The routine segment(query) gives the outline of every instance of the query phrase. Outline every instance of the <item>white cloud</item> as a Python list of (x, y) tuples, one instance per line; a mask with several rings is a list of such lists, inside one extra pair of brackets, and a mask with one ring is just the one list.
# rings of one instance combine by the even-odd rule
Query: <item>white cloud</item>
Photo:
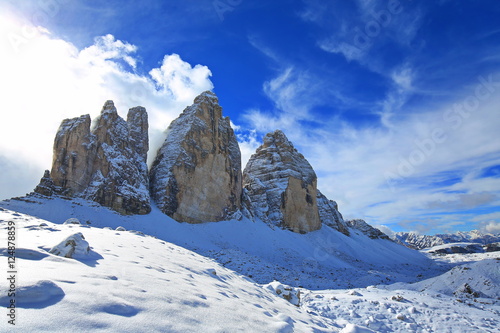
[(374, 227), (378, 229), (382, 232), (388, 236), (392, 238), (395, 234), (395, 232), (391, 229), (385, 225), (374, 225)]
[(493, 213), (477, 215), (471, 219), (473, 221), (480, 222), (479, 225), (478, 229), (484, 232), (491, 233), (500, 233), (500, 212), (495, 212)]
[(500, 221), (500, 212), (493, 212), (495, 213), (484, 214), (478, 215), (471, 219), (474, 221), (481, 222), (488, 220), (496, 220)]
[[(247, 110), (246, 119), (257, 131), (264, 133), (277, 128), (282, 129), (309, 161), (318, 175), (318, 186), (325, 195), (338, 202), (341, 212), (348, 218), (364, 218), (370, 223), (389, 225), (407, 221), (409, 226), (420, 231), (464, 225), (472, 216), (466, 216), (467, 220), (463, 221), (460, 216), (440, 217), (440, 213), (451, 214), (485, 205), (489, 207), (500, 206), (500, 178), (481, 178), (481, 170), (500, 163), (500, 147), (495, 139), (500, 123), (497, 111), (500, 106), (500, 89), (496, 88), (488, 97), (478, 101), (470, 111), (466, 110), (482, 79), (470, 84), (470, 89), (463, 92), (460, 99), (433, 109), (427, 109), (425, 105), (411, 113), (399, 113), (391, 119), (391, 126), (384, 127), (373, 124), (361, 127), (350, 124), (339, 117), (323, 118), (314, 130), (300, 120), (309, 120), (310, 109), (314, 104), (303, 104), (309, 95), (298, 89), (289, 89), (295, 85), (308, 86), (307, 77), (297, 84), (297, 76), (292, 76), (293, 71), (288, 70), (281, 73), (264, 85), (264, 91), (273, 90), (267, 95), (275, 102), (278, 109), (272, 112), (261, 110)], [(391, 73), (396, 90), (403, 100), (412, 93), (414, 73), (407, 65)], [(466, 106), (463, 111), (456, 111), (456, 105)], [(421, 215), (424, 210), (429, 214), (435, 214), (430, 218)], [(405, 107), (393, 105), (395, 113)], [(286, 112), (304, 108), (302, 113)], [(497, 76), (493, 75), (493, 81), (497, 80)], [(450, 182), (449, 178), (457, 178)]]
[(86, 62), (95, 66), (106, 67), (106, 60), (115, 60), (122, 59), (130, 66), (135, 69), (138, 61), (129, 54), (135, 53), (137, 50), (136, 46), (119, 40), (115, 40), (114, 36), (110, 34), (95, 38), (95, 44), (79, 52), (79, 58), (84, 62)]
[(482, 224), (481, 226), (481, 230), (485, 231), (487, 233), (500, 234), (500, 222), (494, 221), (493, 220)]
[[(0, 157), (3, 161), (0, 176), (0, 198), (21, 195), (32, 190), (39, 180), (44, 170), (50, 168), (52, 160), (51, 156), (53, 139), (60, 123), (65, 118), (72, 118), (88, 113), (93, 117), (97, 116), (106, 100), (113, 99), (121, 116), (125, 117), (129, 108), (139, 105), (145, 106), (149, 114), (151, 147), (150, 155), (154, 154), (163, 140), (163, 131), (200, 92), (213, 89), (210, 70), (205, 66), (197, 65), (193, 67), (175, 54), (165, 56), (160, 67), (151, 69), (150, 75), (140, 75), (135, 70), (141, 60), (134, 54), (139, 51), (136, 46), (116, 39), (111, 35), (97, 37), (94, 44), (80, 51), (74, 45), (51, 34), (44, 29), (3, 13), (0, 22), (0, 70), (2, 77), (0, 88), (2, 92), (2, 129), (0, 133)], [(13, 175), (28, 182), (14, 186), (9, 180)]]
[[(422, 14), (420, 9), (407, 3), (398, 1), (358, 0), (356, 4), (357, 10), (348, 10), (335, 15), (336, 25), (329, 25), (330, 34), (327, 38), (323, 36), (318, 41), (318, 47), (327, 52), (342, 55), (348, 62), (355, 61), (373, 72), (383, 74), (387, 66), (383, 60), (378, 57), (379, 50), (385, 48), (387, 43), (394, 43), (405, 48), (410, 47), (422, 23)], [(313, 4), (308, 4), (303, 14), (302, 19), (321, 25), (323, 18), (317, 13), (322, 7), (314, 8)]]

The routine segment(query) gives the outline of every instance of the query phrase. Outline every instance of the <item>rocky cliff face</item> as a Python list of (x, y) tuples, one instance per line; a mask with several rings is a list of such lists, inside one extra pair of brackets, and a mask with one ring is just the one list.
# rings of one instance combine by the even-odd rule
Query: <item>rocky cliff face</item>
[(230, 124), (229, 117), (222, 118), (222, 110), (214, 93), (207, 91), (195, 98), (194, 104), (186, 108), (180, 116), (172, 122), (167, 131), (167, 137), (163, 145), (160, 149), (150, 171), (150, 188), (151, 194), (158, 206), (164, 213), (181, 222), (198, 223), (212, 221), (219, 221), (228, 219), (240, 210), (241, 206), (242, 183), (241, 168), (241, 155), (238, 143)]
[(371, 226), (363, 220), (361, 219), (353, 219), (355, 220), (351, 220), (347, 221), (347, 225), (354, 229), (361, 231), (364, 234), (369, 237), (373, 239), (382, 239), (391, 240), (386, 234), (382, 232), (378, 229)]
[(338, 206), (336, 202), (332, 200), (330, 200), (325, 196), (318, 190), (317, 193), (317, 201), (319, 214), (322, 224), (329, 226), (348, 236), (349, 236), (349, 230), (347, 224), (344, 220), (342, 214), (338, 210)]
[(104, 106), (92, 132), (90, 128), (91, 124), (90, 116), (86, 115), (76, 118), (64, 120), (59, 129), (54, 142), (54, 153), (52, 169), (50, 175), (46, 173), (41, 183), (34, 191), (47, 195), (46, 184), (51, 183), (46, 179), (48, 175), (51, 179), (56, 193), (93, 200), (122, 214), (146, 214), (150, 212), (146, 156), (148, 148), (147, 123), (147, 115), (145, 109), (141, 107), (130, 109), (127, 122), (118, 115), (112, 101), (107, 101)]
[(88, 188), (92, 174), (96, 147), (95, 136), (90, 132), (91, 120), (89, 115), (84, 115), (77, 118), (63, 120), (56, 135), (54, 142), (51, 176), (54, 181), (55, 186), (59, 187), (64, 194), (70, 196), (76, 195), (84, 192)]
[(263, 145), (258, 148), (256, 152), (250, 159), (243, 173), (243, 182), (252, 214), (268, 224), (288, 229), (300, 233), (304, 233), (320, 229), (321, 223), (317, 203), (317, 190), (316, 186), (317, 178), (315, 172), (307, 161), (294, 147), (282, 131), (278, 130), (265, 136)]
[(55, 185), (50, 175), (50, 171), (49, 170), (45, 170), (44, 175), (41, 179), (39, 184), (36, 187), (34, 191), (45, 196), (52, 196), (54, 193), (55, 189)]

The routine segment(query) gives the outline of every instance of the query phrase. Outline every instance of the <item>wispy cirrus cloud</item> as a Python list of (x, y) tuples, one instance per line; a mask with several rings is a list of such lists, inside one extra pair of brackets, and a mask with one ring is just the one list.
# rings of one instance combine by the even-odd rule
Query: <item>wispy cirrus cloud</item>
[[(359, 104), (357, 108), (377, 114), (380, 121), (368, 123), (350, 121), (340, 110), (350, 101), (349, 91), (341, 90), (328, 94), (316, 92), (330, 87), (326, 83), (316, 81), (315, 73), (307, 69), (307, 64), (294, 63), (267, 46), (266, 53), (272, 53), (277, 75), (263, 84), (263, 92), (274, 102), (275, 110), (247, 109), (246, 118), (250, 127), (262, 133), (279, 128), (283, 129), (298, 148), (312, 164), (319, 176), (318, 187), (331, 198), (338, 201), (342, 212), (347, 218), (362, 217), (373, 223), (398, 228), (409, 228), (423, 232), (449, 231), (466, 226), (484, 227), (473, 219), (476, 212), (498, 209), (500, 193), (499, 178), (481, 176), (481, 171), (500, 164), (500, 148), (494, 139), (500, 122), (495, 112), (500, 106), (500, 76), (497, 71), (485, 76), (479, 74), (464, 85), (458, 85), (449, 98), (430, 104), (424, 100), (419, 104), (408, 104), (417, 95), (433, 95), (422, 92), (419, 82), (426, 72), (421, 72), (415, 59), (402, 60), (399, 66), (389, 66), (383, 75), (387, 88), (378, 101), (370, 106)], [(317, 106), (325, 107), (320, 117), (314, 111)], [(329, 98), (338, 94), (339, 98)]]

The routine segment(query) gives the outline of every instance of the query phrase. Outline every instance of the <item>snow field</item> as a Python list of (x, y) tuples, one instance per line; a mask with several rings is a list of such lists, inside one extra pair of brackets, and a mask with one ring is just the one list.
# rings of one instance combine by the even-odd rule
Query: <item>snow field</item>
[[(272, 230), (266, 224), (244, 220), (192, 225), (173, 221), (154, 208), (148, 216), (122, 216), (107, 209), (81, 200), (31, 198), (1, 202), (2, 206), (31, 214), (26, 215), (0, 208), (0, 244), (4, 244), (6, 221), (16, 221), (18, 237), (16, 253), (19, 268), (18, 285), (18, 330), (24, 332), (119, 332), (138, 331), (161, 332), (416, 332), (497, 332), (500, 325), (500, 261), (497, 253), (431, 255), (408, 249), (387, 240), (372, 240), (352, 228), (350, 238), (326, 226), (305, 236), (278, 229)], [(78, 251), (75, 259), (54, 255), (50, 250), (66, 244), (69, 238), (90, 251)], [(5, 308), (7, 300), (4, 284), (0, 284), (0, 305)], [(0, 331), (8, 330), (6, 320), (0, 323)], [(6, 256), (6, 249), (0, 249), (1, 256)], [(84, 238), (70, 238), (80, 233)]]
[[(239, 331), (292, 332), (328, 332), (327, 327), (332, 327), (331, 321), (325, 318), (316, 318), (245, 277), (223, 267), (212, 260), (175, 245), (151, 237), (125, 231), (108, 230), (76, 225), (59, 225), (24, 215), (12, 216), (12, 212), (1, 211), (0, 220), (15, 219), (19, 236), (18, 249), (19, 292), (18, 305), (18, 330), (24, 332), (127, 332), (139, 331), (150, 332), (235, 332)], [(78, 260), (54, 255), (49, 253), (51, 247), (76, 232), (82, 233), (92, 249), (85, 259), (80, 255)], [(4, 319), (0, 324), (0, 332), (10, 328)]]

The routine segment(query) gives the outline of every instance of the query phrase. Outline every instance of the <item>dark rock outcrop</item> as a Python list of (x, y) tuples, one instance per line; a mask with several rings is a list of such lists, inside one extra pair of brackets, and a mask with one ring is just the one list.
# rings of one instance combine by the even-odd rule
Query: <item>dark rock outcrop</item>
[(180, 116), (170, 124), (167, 130), (167, 136), (163, 145), (160, 149), (150, 171), (150, 189), (152, 197), (163, 212), (178, 221), (183, 222), (195, 223), (221, 221), (233, 217), (235, 213), (239, 213), (241, 206), (242, 185), (240, 149), (228, 117), (222, 118), (222, 110), (214, 93), (208, 91), (201, 94), (194, 100), (194, 104), (186, 108)]
[(52, 196), (54, 193), (55, 189), (55, 185), (51, 177), (50, 176), (50, 172), (49, 170), (45, 170), (44, 175), (41, 179), (39, 184), (38, 184), (34, 190), (34, 192), (38, 193), (45, 196)]

